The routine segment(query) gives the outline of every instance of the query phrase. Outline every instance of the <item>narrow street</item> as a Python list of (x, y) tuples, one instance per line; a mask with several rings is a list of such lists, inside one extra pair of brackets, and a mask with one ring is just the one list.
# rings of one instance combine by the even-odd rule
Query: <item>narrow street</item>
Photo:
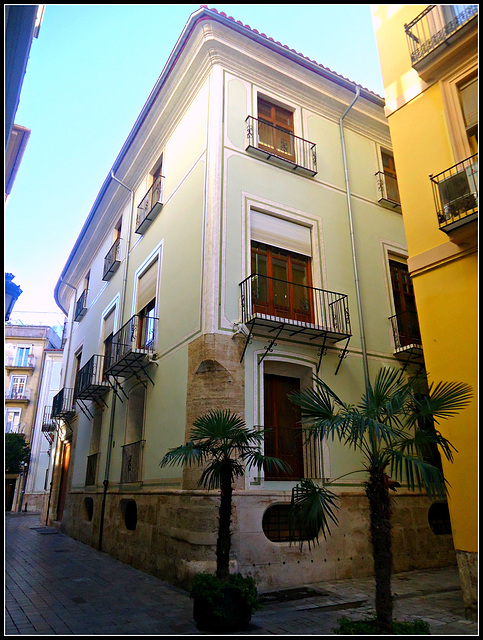
[[(197, 630), (192, 617), (192, 603), (187, 592), (116, 560), (61, 533), (57, 529), (43, 526), (37, 513), (7, 513), (5, 558), (6, 578), (6, 635), (206, 635)], [(255, 614), (247, 631), (236, 635), (331, 635), (338, 619), (343, 616), (363, 618), (371, 613), (373, 602), (373, 581), (369, 579), (313, 583), (298, 592), (264, 595), (264, 608)], [(477, 635), (477, 624), (465, 620), (458, 575), (455, 567), (405, 573), (394, 576), (395, 616), (401, 620), (421, 618), (430, 622), (432, 635)]]

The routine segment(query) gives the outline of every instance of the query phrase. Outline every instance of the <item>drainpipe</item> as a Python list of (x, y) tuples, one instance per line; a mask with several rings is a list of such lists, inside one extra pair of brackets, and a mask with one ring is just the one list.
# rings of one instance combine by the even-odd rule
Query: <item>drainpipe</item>
[[(103, 485), (103, 496), (101, 506), (100, 525), (99, 532), (98, 549), (102, 551), (102, 544), (107, 494), (109, 484), (110, 472), (111, 456), (113, 444), (113, 435), (116, 405), (117, 395), (113, 393), (111, 414), (110, 415), (109, 433), (108, 438), (106, 464)], [(131, 211), (129, 225), (128, 240), (126, 250), (125, 262), (119, 314), (120, 323), (122, 327), (124, 314), (128, 272), (128, 264), (131, 244), (134, 209), (134, 191), (128, 187), (113, 175), (115, 174), (111, 170), (111, 178), (125, 188), (131, 193)]]
[(358, 99), (360, 95), (361, 87), (356, 84), (356, 91), (355, 96), (351, 103), (341, 117), (339, 123), (344, 169), (347, 200), (347, 205), (350, 233), (351, 247), (358, 311), (359, 326), (361, 339), (363, 366), (366, 392), (369, 387), (369, 376), (363, 313), (359, 274), (352, 211), (350, 185), (343, 124), (343, 121)]

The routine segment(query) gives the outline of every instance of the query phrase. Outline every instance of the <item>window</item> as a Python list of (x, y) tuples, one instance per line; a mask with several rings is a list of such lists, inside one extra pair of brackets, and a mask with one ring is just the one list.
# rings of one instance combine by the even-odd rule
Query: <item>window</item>
[(142, 349), (146, 349), (153, 348), (153, 344), (155, 339), (156, 317), (156, 298), (157, 286), (158, 264), (159, 261), (157, 257), (139, 277), (137, 287), (136, 312), (139, 318), (137, 341), (137, 348)]
[(273, 316), (294, 319), (309, 322), (313, 322), (313, 304), (311, 286), (310, 258), (281, 249), (257, 242), (252, 242), (252, 273), (257, 275), (257, 287), (253, 287), (254, 303), (254, 311)]
[(462, 113), (466, 133), (472, 153), (478, 153), (478, 80), (476, 74), (457, 84), (458, 95)]
[(314, 312), (312, 294), (311, 253), (311, 233), (310, 228), (273, 216), (257, 211), (251, 211), (251, 273), (257, 277), (252, 286), (253, 310), (258, 313), (308, 322), (313, 322)]
[(102, 332), (104, 348), (104, 356), (103, 377), (104, 381), (106, 378), (105, 371), (109, 366), (111, 362), (112, 345), (112, 341), (114, 333), (114, 329), (115, 307), (114, 307), (103, 320), (103, 330)]
[(300, 391), (300, 379), (272, 374), (264, 374), (264, 426), (269, 429), (265, 438), (264, 448), (265, 455), (278, 457), (290, 466), (290, 471), (282, 472), (272, 469), (266, 470), (265, 475), (266, 480), (298, 480), (303, 477), (303, 444), (299, 410), (288, 398), (289, 393)]
[(260, 147), (295, 162), (293, 113), (289, 110), (258, 97), (258, 138)]
[(19, 433), (21, 411), (20, 409), (7, 409), (5, 415), (5, 433)]
[(25, 397), (26, 377), (24, 376), (12, 376), (11, 381), (10, 393), (9, 397), (12, 399)]
[(310, 532), (306, 530), (302, 530), (295, 526), (291, 526), (290, 517), (291, 506), (286, 504), (280, 504), (269, 507), (263, 516), (262, 524), (263, 532), (268, 539), (273, 542), (284, 542), (308, 540), (314, 539), (318, 532)]
[(31, 349), (30, 347), (17, 347), (16, 355), (15, 357), (14, 366), (19, 367), (24, 367), (28, 366), (29, 362), (29, 357)]
[(421, 344), (421, 340), (418, 321), (415, 299), (412, 282), (407, 265), (405, 263), (390, 259), (389, 263), (393, 296), (395, 311), (395, 317), (399, 339), (399, 348), (413, 344)]
[(383, 169), (386, 197), (393, 202), (400, 203), (400, 197), (398, 189), (397, 179), (394, 158), (392, 153), (382, 150), (381, 151), (381, 156)]

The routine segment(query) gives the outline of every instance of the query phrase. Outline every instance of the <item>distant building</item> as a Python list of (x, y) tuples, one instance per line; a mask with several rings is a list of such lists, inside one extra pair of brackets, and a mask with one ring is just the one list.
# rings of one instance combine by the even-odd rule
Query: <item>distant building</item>
[[(41, 510), (47, 490), (45, 479), (50, 465), (50, 452), (51, 444), (42, 434), (41, 423), (47, 401), (59, 389), (55, 385), (55, 378), (60, 378), (60, 369), (62, 360), (61, 339), (50, 327), (42, 326), (16, 325), (8, 323), (5, 326), (5, 433), (18, 433), (24, 436), (31, 450), (27, 474), (19, 478), (11, 478), (7, 484), (9, 488), (8, 494), (13, 502), (7, 504), (13, 511), (22, 508)], [(57, 375), (54, 368), (58, 369)]]
[(409, 253), (408, 265), (413, 283), (426, 365), (430, 382), (448, 380), (469, 383), (475, 392), (471, 407), (437, 426), (456, 449), (452, 465), (443, 459), (444, 472), (449, 484), (448, 502), (453, 536), (466, 606), (469, 616), (475, 616), (477, 604), (478, 526), (478, 277), (478, 5), (374, 5), (373, 18), (386, 96), (386, 110), (392, 138)]
[[(403, 303), (409, 308), (413, 300), (407, 277), (407, 251), (390, 137), (382, 98), (233, 19), (204, 7), (192, 14), (143, 109), (103, 185), (60, 276), (54, 295), (60, 308), (68, 314), (61, 389), (53, 401), (52, 417), (66, 427), (58, 449), (48, 520), (73, 537), (164, 578), (185, 586), (195, 572), (214, 568), (217, 498), (196, 486), (200, 470), (160, 468), (159, 462), (167, 450), (189, 440), (194, 419), (211, 408), (228, 408), (242, 415), (249, 427), (266, 426), (273, 430), (263, 446), (291, 464), (291, 473), (275, 475), (250, 471), (236, 485), (233, 530), (233, 567), (256, 578), (262, 589), (298, 585), (314, 580), (373, 573), (363, 475), (346, 476), (358, 462), (351, 450), (330, 441), (309, 448), (302, 438), (297, 413), (286, 397), (289, 391), (310, 385), (316, 372), (347, 401), (358, 401), (365, 388), (365, 377), (386, 365), (416, 370), (423, 364), (417, 324), (392, 325), (391, 319)], [(432, 501), (401, 486), (394, 501), (395, 570), (442, 565), (455, 561), (450, 534), (432, 529), (427, 518)], [(293, 487), (303, 478), (336, 481), (341, 500), (340, 526), (327, 541), (310, 551), (288, 543), (287, 515)]]

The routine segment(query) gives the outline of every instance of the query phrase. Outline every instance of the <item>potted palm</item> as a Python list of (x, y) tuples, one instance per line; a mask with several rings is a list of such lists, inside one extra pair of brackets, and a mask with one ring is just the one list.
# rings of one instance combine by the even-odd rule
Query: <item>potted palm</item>
[(207, 490), (220, 490), (219, 515), (216, 548), (216, 575), (199, 574), (193, 578), (191, 593), (194, 600), (193, 614), (199, 630), (233, 631), (245, 629), (258, 605), (256, 586), (251, 576), (244, 577), (239, 574), (229, 575), (229, 557), (231, 545), (231, 523), (233, 503), (233, 486), (236, 479), (244, 474), (246, 468), (274, 467), (286, 471), (287, 465), (279, 459), (263, 455), (261, 448), (265, 434), (265, 429), (249, 429), (239, 415), (228, 410), (214, 409), (201, 416), (193, 423), (190, 442), (167, 451), (161, 462), (160, 466), (187, 465), (199, 465), (203, 468), (198, 484)]
[[(391, 590), (392, 551), (391, 544), (391, 491), (405, 481), (410, 489), (425, 489), (430, 496), (445, 497), (445, 481), (440, 469), (425, 460), (428, 448), (436, 446), (452, 462), (453, 447), (435, 427), (439, 420), (449, 418), (466, 406), (471, 398), (471, 389), (467, 384), (450, 382), (431, 385), (427, 393), (421, 394), (422, 377), (406, 379), (399, 369), (383, 368), (378, 372), (373, 385), (368, 384), (366, 392), (357, 405), (346, 404), (317, 376), (314, 387), (291, 395), (291, 400), (301, 408), (302, 421), (309, 438), (326, 438), (335, 439), (361, 452), (367, 477), (365, 491), (369, 504), (371, 541), (372, 545), (376, 588), (374, 632), (393, 633), (393, 604)], [(325, 537), (329, 532), (330, 521), (337, 524), (336, 510), (337, 496), (326, 486), (320, 486), (309, 480), (305, 480), (293, 491), (292, 511), (295, 522), (311, 531), (322, 531)]]

